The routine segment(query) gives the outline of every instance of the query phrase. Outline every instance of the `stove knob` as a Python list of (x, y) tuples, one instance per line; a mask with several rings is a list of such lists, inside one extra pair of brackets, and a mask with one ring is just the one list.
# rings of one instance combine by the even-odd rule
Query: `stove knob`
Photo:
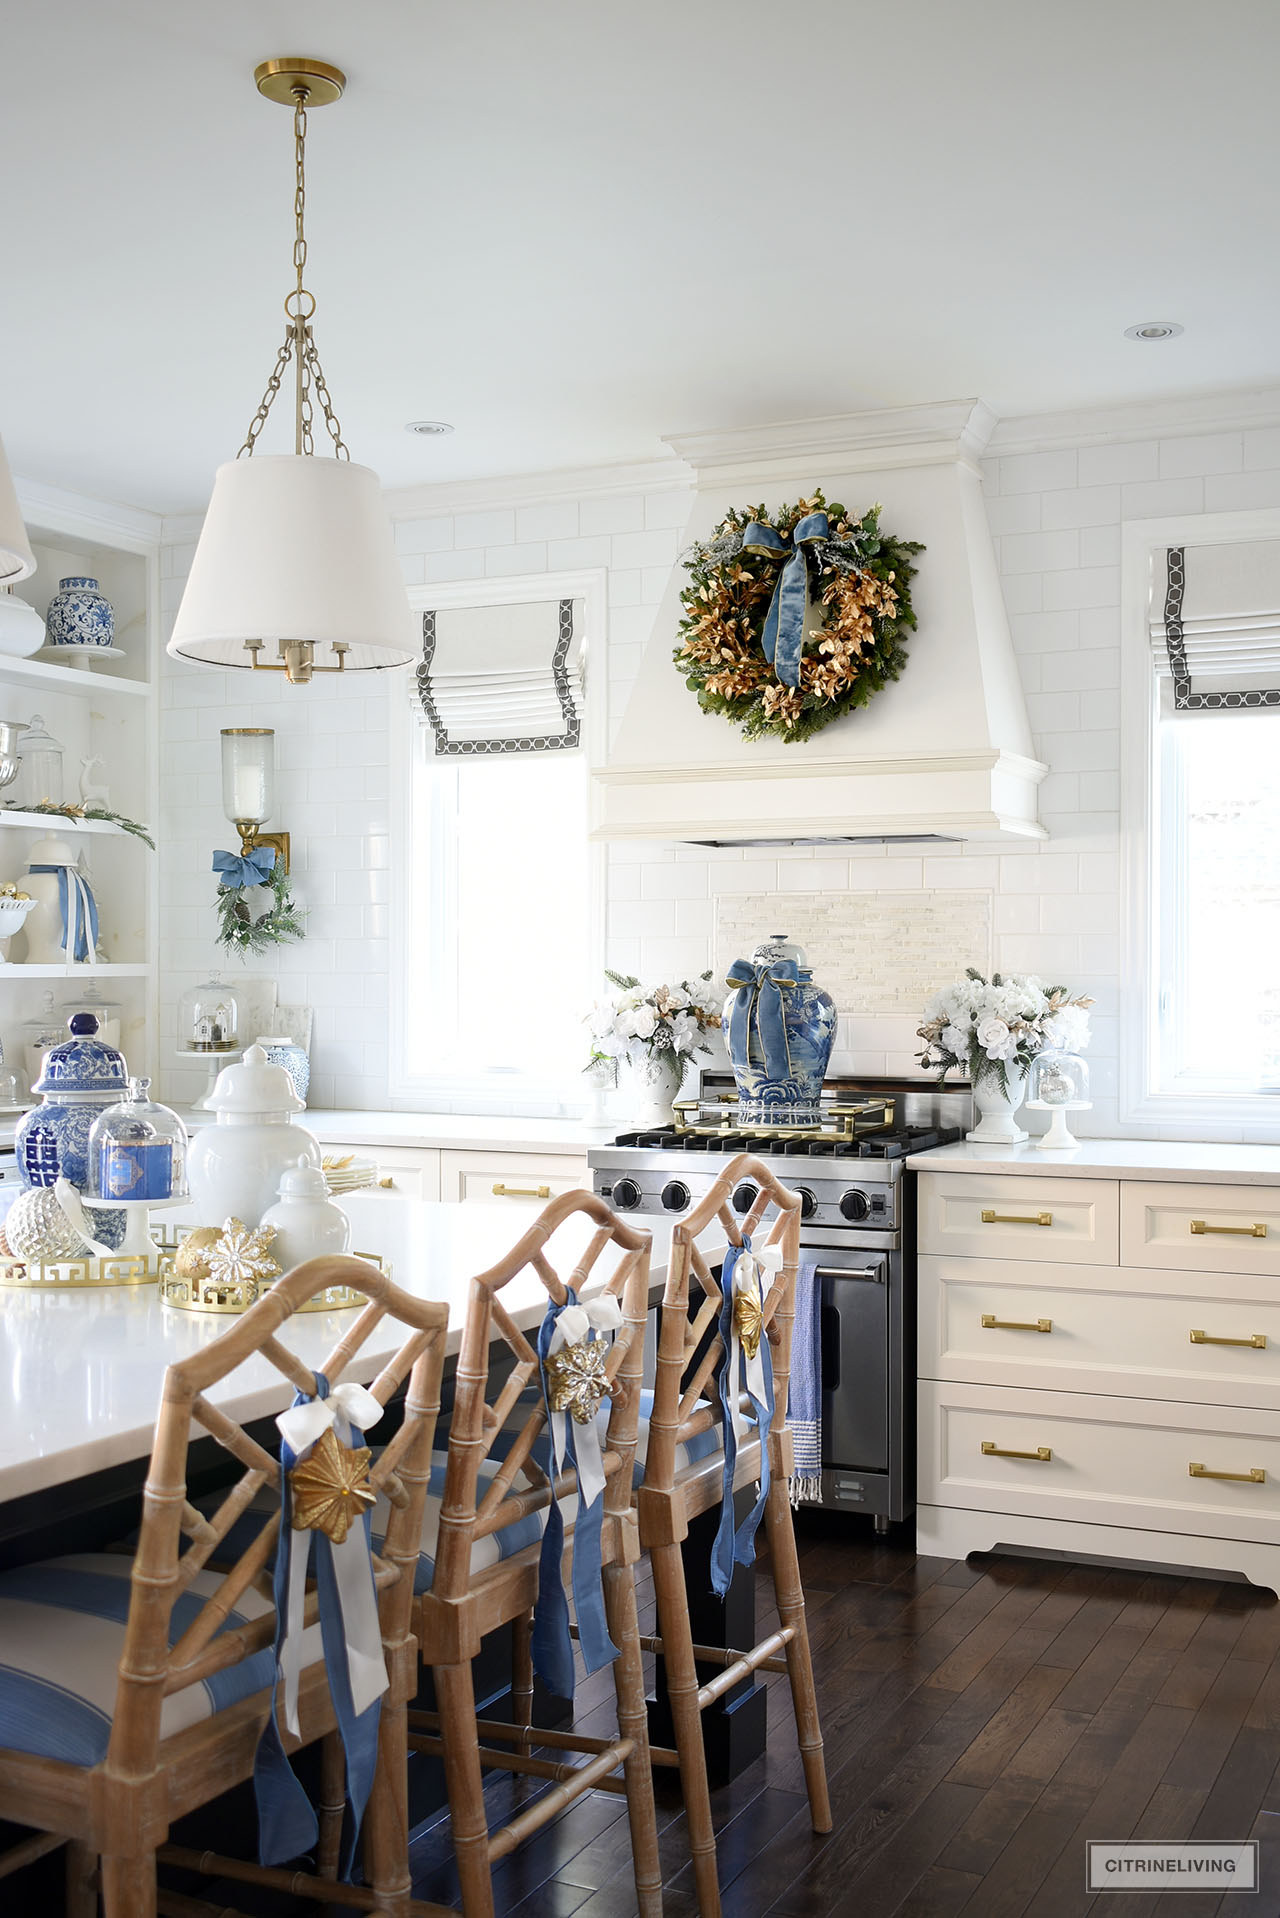
[(740, 1214), (747, 1214), (751, 1209), (758, 1195), (758, 1188), (754, 1183), (744, 1182), (735, 1189), (732, 1195), (731, 1203), (734, 1210)]
[(870, 1206), (866, 1193), (856, 1189), (850, 1189), (843, 1194), (839, 1203), (839, 1209), (845, 1219), (856, 1222), (864, 1221), (869, 1216)]
[(633, 1209), (639, 1205), (642, 1196), (640, 1187), (634, 1179), (627, 1177), (616, 1179), (613, 1188), (612, 1197), (615, 1208), (623, 1211)]
[(818, 1203), (816, 1196), (810, 1188), (800, 1187), (798, 1189), (801, 1200), (801, 1216), (804, 1221), (811, 1218), (817, 1209)]
[(690, 1203), (691, 1195), (688, 1186), (681, 1181), (673, 1180), (664, 1185), (661, 1195), (661, 1204), (667, 1210), (677, 1212), (686, 1209)]

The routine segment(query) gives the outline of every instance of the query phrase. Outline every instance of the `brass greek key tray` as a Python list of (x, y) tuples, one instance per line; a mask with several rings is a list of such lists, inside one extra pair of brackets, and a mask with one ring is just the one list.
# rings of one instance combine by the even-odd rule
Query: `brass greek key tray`
[[(198, 1280), (177, 1275), (175, 1260), (188, 1231), (162, 1226), (156, 1236), (161, 1247), (159, 1275), (160, 1297), (166, 1305), (188, 1311), (231, 1316), (243, 1314), (275, 1284), (275, 1279), (218, 1280), (210, 1276)], [(366, 1295), (345, 1285), (325, 1289), (297, 1311), (306, 1312), (344, 1310), (365, 1306)], [(356, 1251), (351, 1254), (389, 1277), (390, 1263), (374, 1253)]]
[(12, 1257), (0, 1259), (0, 1287), (46, 1292), (68, 1289), (92, 1289), (155, 1283), (156, 1274), (147, 1270), (145, 1257), (117, 1254), (108, 1256), (91, 1255), (53, 1261), (22, 1260)]

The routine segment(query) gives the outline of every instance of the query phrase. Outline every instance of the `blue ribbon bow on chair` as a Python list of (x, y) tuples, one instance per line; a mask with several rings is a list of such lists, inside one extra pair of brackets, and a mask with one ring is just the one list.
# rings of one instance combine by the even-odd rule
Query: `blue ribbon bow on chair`
[[(621, 1325), (619, 1301), (607, 1292), (580, 1304), (571, 1286), (563, 1307), (550, 1301), (536, 1340), (550, 1445), (550, 1476), (553, 1488), (558, 1474), (571, 1465), (577, 1470), (578, 1502), (573, 1536), (572, 1581), (580, 1648), (588, 1675), (604, 1667), (620, 1655), (606, 1624), (602, 1579), (602, 1529), (605, 1481), (597, 1412), (607, 1389), (603, 1382), (603, 1365), (611, 1344), (606, 1334)], [(556, 1696), (573, 1699), (574, 1663), (563, 1577), (564, 1519), (553, 1490), (539, 1563), (539, 1587), (532, 1634), (532, 1660), (537, 1675)]]
[[(778, 1247), (767, 1247), (762, 1255), (754, 1254), (749, 1236), (745, 1236), (741, 1245), (728, 1248), (722, 1270), (723, 1303), (718, 1324), (725, 1352), (718, 1380), (723, 1415), (724, 1467), (721, 1513), (711, 1561), (713, 1591), (722, 1597), (731, 1583), (734, 1565), (751, 1566), (755, 1557), (755, 1535), (763, 1516), (771, 1480), (768, 1436), (775, 1404), (772, 1362), (762, 1315), (765, 1274), (779, 1270), (782, 1256)], [(752, 1509), (736, 1530), (734, 1524), (734, 1489), (739, 1441), (739, 1398), (744, 1389), (751, 1403), (754, 1434), (760, 1441), (760, 1474), (758, 1495)]]
[(95, 961), (99, 927), (96, 903), (91, 887), (81, 873), (74, 867), (63, 864), (33, 864), (27, 869), (32, 875), (57, 873), (59, 885), (59, 899), (62, 927), (61, 943), (69, 961)]
[(729, 1022), (728, 1045), (732, 1065), (741, 1072), (749, 1065), (752, 1028), (758, 1033), (767, 1075), (774, 1080), (790, 1077), (792, 1069), (785, 1023), (784, 993), (799, 984), (798, 968), (794, 960), (775, 960), (757, 964), (747, 960), (735, 961), (727, 973), (727, 983), (737, 988)]
[(296, 1395), (290, 1411), (280, 1414), (282, 1505), (273, 1575), (277, 1617), (276, 1670), (270, 1709), (255, 1758), (254, 1787), (259, 1819), (259, 1859), (263, 1865), (277, 1865), (311, 1850), (319, 1833), (315, 1812), (284, 1751), (276, 1720), (276, 1693), (283, 1682), (286, 1728), (298, 1735), (298, 1690), (302, 1670), (307, 1575), (313, 1556), (324, 1664), (345, 1756), (347, 1800), (353, 1815), (342, 1870), (349, 1879), (360, 1827), (376, 1769), (381, 1696), (388, 1684), (382, 1647), (368, 1510), (357, 1513), (342, 1538), (334, 1541), (321, 1530), (294, 1528), (294, 1493), (289, 1475), (296, 1464), (331, 1429), (341, 1448), (360, 1448), (365, 1430), (382, 1416), (383, 1406), (368, 1390), (354, 1383), (339, 1384), (331, 1394), (326, 1376), (317, 1372), (318, 1396)]
[(211, 869), (219, 875), (220, 885), (229, 890), (269, 885), (276, 860), (275, 848), (259, 845), (243, 856), (215, 850)]
[(769, 526), (754, 521), (745, 527), (742, 537), (742, 551), (781, 564), (762, 634), (762, 648), (780, 683), (793, 688), (799, 685), (800, 664), (809, 605), (808, 561), (803, 546), (829, 536), (829, 524), (826, 512), (816, 511), (803, 517), (788, 536)]

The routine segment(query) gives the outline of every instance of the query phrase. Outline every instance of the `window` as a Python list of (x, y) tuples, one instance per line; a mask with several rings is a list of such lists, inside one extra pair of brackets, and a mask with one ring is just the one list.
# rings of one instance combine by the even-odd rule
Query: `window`
[[(414, 589), (424, 624), (424, 659), (404, 723), (402, 849), (397, 920), (394, 1096), (445, 1108), (552, 1113), (582, 1099), (583, 1013), (592, 1001), (601, 962), (597, 874), (601, 857), (589, 840), (589, 776), (598, 705), (587, 682), (585, 641), (602, 596), (593, 574)], [(567, 673), (562, 641), (572, 631)]]
[[(1280, 514), (1214, 515), (1126, 528), (1125, 826), (1131, 852), (1131, 963), (1121, 1119), (1213, 1130), (1280, 1126), (1280, 767)], [(1143, 631), (1136, 631), (1139, 592)]]

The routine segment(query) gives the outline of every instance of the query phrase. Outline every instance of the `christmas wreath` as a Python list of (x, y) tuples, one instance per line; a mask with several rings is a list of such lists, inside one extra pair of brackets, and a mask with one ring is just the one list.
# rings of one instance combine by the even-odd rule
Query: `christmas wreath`
[(745, 737), (804, 741), (843, 713), (859, 708), (900, 673), (906, 661), (904, 635), (916, 625), (909, 590), (921, 544), (883, 533), (877, 505), (855, 521), (840, 503), (828, 504), (821, 492), (770, 514), (764, 506), (730, 510), (708, 541), (696, 544), (683, 560), (691, 581), (680, 596), (685, 609), (674, 661), (705, 711), (719, 713), (741, 726)]

